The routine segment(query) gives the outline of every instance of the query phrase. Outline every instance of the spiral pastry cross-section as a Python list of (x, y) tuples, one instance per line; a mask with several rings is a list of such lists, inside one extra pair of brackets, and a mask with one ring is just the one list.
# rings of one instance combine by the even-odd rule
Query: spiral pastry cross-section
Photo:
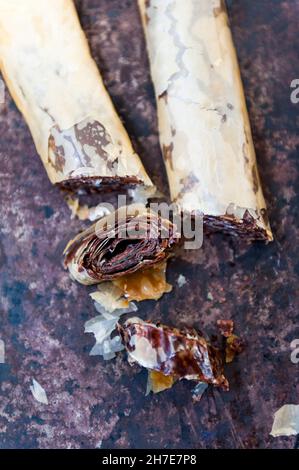
[(75, 237), (66, 247), (64, 264), (69, 270), (73, 278), (79, 282), (86, 285), (98, 283), (102, 281), (113, 280), (140, 270), (144, 270), (165, 261), (169, 256), (172, 250), (179, 240), (179, 236), (174, 225), (167, 219), (163, 218), (156, 213), (138, 204), (121, 208), (105, 217)]

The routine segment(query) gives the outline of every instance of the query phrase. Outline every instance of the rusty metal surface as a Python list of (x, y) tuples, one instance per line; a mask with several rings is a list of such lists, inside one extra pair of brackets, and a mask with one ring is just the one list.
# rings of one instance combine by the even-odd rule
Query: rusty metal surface
[[(232, 388), (227, 394), (210, 389), (196, 406), (191, 403), (191, 383), (183, 382), (156, 396), (145, 397), (146, 372), (128, 365), (123, 353), (110, 363), (88, 355), (94, 341), (92, 337), (83, 333), (84, 322), (96, 314), (86, 288), (72, 282), (62, 267), (61, 254), (66, 242), (82, 225), (78, 220), (70, 221), (69, 212), (57, 188), (52, 187), (37, 155), (27, 128), (7, 92), (0, 109), (0, 195), (1, 199), (0, 276), (1, 280), (0, 335), (6, 346), (6, 364), (0, 364), (0, 448), (7, 448), (93, 448), (101, 442), (103, 448), (200, 447), (291, 448), (296, 445), (296, 437), (274, 439), (269, 435), (275, 411), (285, 403), (299, 403), (298, 366), (290, 361), (290, 342), (299, 336), (298, 313), (298, 205), (298, 106), (290, 102), (290, 82), (298, 76), (298, 0), (265, 0), (261, 2), (249, 0), (229, 1), (229, 10), (246, 90), (260, 170), (276, 242), (267, 246), (258, 243), (247, 247), (218, 234), (204, 240), (204, 248), (197, 252), (182, 253), (169, 265), (169, 279), (174, 285), (173, 293), (166, 295), (158, 302), (143, 303), (139, 308), (140, 316), (179, 326), (186, 324), (197, 326), (209, 333), (215, 332), (217, 318), (232, 318), (236, 324), (236, 331), (246, 337), (247, 349), (226, 371)], [(158, 187), (165, 191), (166, 183), (158, 142), (154, 100), (140, 22), (134, 0), (83, 0), (78, 2), (79, 12), (95, 58), (102, 71), (105, 82), (137, 150)], [(33, 376), (47, 390), (49, 406), (40, 404), (33, 399), (29, 387)], [(175, 281), (180, 273), (186, 277), (187, 285), (179, 289)]]

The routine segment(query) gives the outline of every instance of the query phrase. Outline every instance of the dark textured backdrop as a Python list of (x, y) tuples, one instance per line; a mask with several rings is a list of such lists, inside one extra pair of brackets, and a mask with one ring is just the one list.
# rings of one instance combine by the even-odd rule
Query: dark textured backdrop
[[(144, 303), (139, 308), (140, 315), (179, 326), (185, 323), (205, 328), (208, 333), (215, 332), (216, 318), (234, 318), (237, 331), (247, 339), (247, 350), (227, 371), (232, 390), (227, 393), (209, 390), (197, 406), (191, 403), (191, 383), (181, 382), (171, 390), (156, 396), (145, 397), (146, 372), (129, 367), (124, 355), (108, 363), (87, 355), (94, 341), (92, 336), (83, 333), (83, 323), (96, 314), (87, 289), (70, 281), (61, 264), (61, 254), (65, 243), (80, 227), (80, 221), (69, 219), (69, 211), (57, 189), (51, 187), (33, 144), (27, 128), (7, 92), (4, 106), (0, 105), (1, 236), (0, 240), (1, 314), (0, 336), (6, 343), (6, 364), (0, 364), (0, 448), (56, 447), (93, 448), (101, 441), (104, 448), (141, 447), (274, 447), (293, 448), (296, 444), (295, 437), (275, 439), (269, 436), (274, 412), (285, 403), (299, 403), (298, 366), (290, 362), (290, 341), (299, 337), (297, 288), (299, 271), (298, 242), (298, 197), (296, 193), (298, 178), (298, 105), (290, 103), (290, 81), (299, 77), (298, 58), (298, 34), (299, 0), (235, 0), (229, 2), (231, 22), (242, 69), (260, 170), (276, 242), (267, 246), (257, 244), (247, 247), (220, 235), (205, 239), (203, 250), (184, 254), (170, 263), (169, 278), (174, 284), (180, 272), (189, 281), (185, 289), (174, 288), (173, 294), (165, 295), (161, 301)], [(165, 190), (166, 182), (159, 150), (153, 93), (140, 23), (135, 0), (84, 0), (78, 3), (79, 12), (95, 58), (102, 71), (106, 85), (137, 149), (159, 189)], [(34, 400), (29, 390), (32, 377), (36, 378), (48, 392), (49, 406), (42, 405)]]

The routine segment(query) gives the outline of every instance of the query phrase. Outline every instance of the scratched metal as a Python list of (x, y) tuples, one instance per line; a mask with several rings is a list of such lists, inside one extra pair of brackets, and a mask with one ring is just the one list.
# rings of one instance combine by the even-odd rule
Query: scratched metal
[[(83, 333), (83, 322), (95, 315), (86, 287), (71, 282), (61, 263), (61, 254), (65, 243), (82, 225), (78, 220), (70, 220), (68, 210), (59, 191), (50, 184), (35, 150), (27, 128), (6, 91), (4, 104), (0, 104), (1, 239), (0, 244), (1, 306), (0, 339), (5, 342), (5, 364), (0, 364), (0, 448), (93, 448), (100, 445), (104, 448), (178, 448), (182, 447), (199, 448), (293, 448), (296, 444), (296, 437), (273, 438), (269, 435), (275, 411), (285, 403), (299, 403), (298, 366), (290, 361), (290, 342), (299, 336), (297, 291), (299, 270), (298, 243), (298, 149), (299, 145), (298, 126), (299, 105), (290, 102), (290, 82), (298, 76), (298, 0), (265, 0), (261, 2), (235, 0), (229, 2), (230, 15), (243, 75), (261, 176), (276, 241), (270, 245), (257, 244), (246, 247), (220, 234), (205, 240), (203, 250), (182, 254), (170, 263), (169, 276), (175, 289), (160, 301), (143, 303), (139, 309), (140, 316), (179, 326), (185, 324), (197, 326), (209, 333), (215, 332), (217, 318), (232, 318), (236, 324), (236, 329), (247, 341), (247, 351), (226, 369), (232, 390), (226, 393), (209, 390), (198, 405), (192, 405), (189, 382), (182, 382), (158, 396), (145, 397), (146, 372), (129, 366), (123, 353), (110, 363), (88, 355), (94, 338)], [(154, 101), (143, 37), (135, 0), (83, 0), (78, 2), (79, 12), (95, 58), (102, 71), (106, 85), (134, 143), (159, 189), (165, 191), (166, 183), (158, 141)], [(49, 406), (37, 403), (28, 390), (33, 377), (46, 389)], [(180, 273), (186, 277), (187, 285), (180, 289), (175, 283)]]

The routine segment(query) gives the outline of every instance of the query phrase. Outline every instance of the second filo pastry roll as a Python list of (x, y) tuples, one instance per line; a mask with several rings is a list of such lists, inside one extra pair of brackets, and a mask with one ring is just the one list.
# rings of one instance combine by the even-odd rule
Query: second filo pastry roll
[(147, 270), (166, 261), (180, 238), (175, 225), (167, 219), (163, 218), (158, 214), (141, 204), (133, 204), (128, 206), (124, 206), (112, 213), (104, 217), (71, 240), (64, 251), (64, 266), (69, 270), (72, 277), (80, 283), (88, 285), (96, 284), (103, 281), (111, 281), (136, 272)]
[(23, 115), (29, 127), (38, 152), (52, 183), (69, 190), (88, 189), (93, 191), (115, 189), (124, 186), (143, 185), (152, 189), (152, 184), (138, 156), (134, 151), (128, 136), (115, 110), (96, 65), (91, 56), (87, 41), (81, 26), (72, 0), (0, 0), (0, 69), (15, 103)]
[(265, 202), (258, 172), (251, 130), (236, 53), (233, 43), (224, 0), (138, 0), (144, 28), (153, 82), (157, 101), (160, 141), (167, 172), (172, 199), (181, 211), (194, 214), (201, 213), (207, 228), (224, 230), (251, 239), (273, 240), (267, 217)]

